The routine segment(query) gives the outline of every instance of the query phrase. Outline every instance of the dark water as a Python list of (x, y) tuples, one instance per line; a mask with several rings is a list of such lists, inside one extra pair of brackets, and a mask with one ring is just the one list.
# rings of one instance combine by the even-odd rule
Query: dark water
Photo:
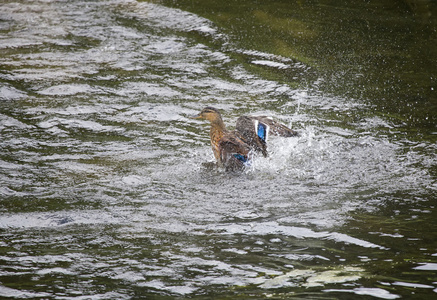
[[(212, 1), (144, 2), (114, 0), (110, 1), (0, 1), (0, 298), (87, 299), (175, 298), (370, 299), (434, 299), (437, 295), (436, 134), (436, 3), (424, 1), (338, 4), (334, 2), (298, 2)], [(209, 104), (222, 110), (225, 122), (231, 126), (241, 113), (269, 114), (300, 132), (298, 139), (271, 139), (271, 157), (256, 159), (246, 171), (236, 174), (203, 166), (212, 159), (207, 124), (187, 118)]]

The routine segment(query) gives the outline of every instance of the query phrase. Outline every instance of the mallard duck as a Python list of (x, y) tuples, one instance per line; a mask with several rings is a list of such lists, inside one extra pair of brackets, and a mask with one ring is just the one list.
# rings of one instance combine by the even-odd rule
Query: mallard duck
[(210, 107), (205, 107), (198, 115), (191, 117), (195, 119), (204, 119), (211, 122), (210, 136), (213, 153), (219, 166), (223, 166), (227, 169), (239, 169), (250, 163), (253, 153), (261, 153), (265, 158), (267, 155), (267, 141), (268, 135), (273, 135), (287, 137), (296, 136), (297, 132), (276, 121), (263, 116), (242, 116), (237, 119), (236, 127), (234, 131), (227, 130), (220, 113), (216, 108)]

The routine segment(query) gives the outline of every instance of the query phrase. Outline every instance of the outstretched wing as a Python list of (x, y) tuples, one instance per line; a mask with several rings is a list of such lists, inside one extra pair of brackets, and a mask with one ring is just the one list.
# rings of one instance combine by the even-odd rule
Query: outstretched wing
[(267, 155), (267, 140), (269, 135), (279, 136), (284, 137), (290, 137), (299, 135), (297, 132), (289, 128), (283, 124), (272, 119), (264, 116), (242, 116), (237, 119), (236, 129), (234, 133), (242, 139), (256, 152), (262, 153), (265, 158)]
[(268, 126), (251, 117), (247, 116), (242, 116), (237, 119), (235, 134), (241, 138), (248, 145), (256, 152), (262, 153), (265, 158), (267, 155), (267, 147), (266, 142), (269, 130)]
[(256, 120), (260, 123), (265, 125), (269, 127), (269, 134), (276, 136), (287, 137), (297, 136), (298, 134), (297, 132), (289, 128), (283, 124), (272, 119), (264, 116), (250, 116), (251, 119)]

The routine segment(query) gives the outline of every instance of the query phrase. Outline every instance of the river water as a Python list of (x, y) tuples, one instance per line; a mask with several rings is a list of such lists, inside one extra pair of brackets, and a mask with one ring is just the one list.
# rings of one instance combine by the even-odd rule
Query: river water
[[(78, 1), (0, 1), (0, 298), (86, 299), (249, 298), (295, 299), (433, 299), (437, 297), (436, 130), (435, 40), (435, 3), (423, 1), (410, 2), (416, 14), (385, 8), (381, 11), (394, 26), (380, 27), (366, 39), (349, 40), (341, 54), (338, 50), (350, 32), (365, 36), (361, 30), (375, 21), (379, 7), (371, 6), (363, 12), (323, 1), (304, 8), (300, 2), (284, 4), (278, 1), (267, 8), (252, 1), (231, 2), (208, 1), (203, 7), (194, 2)], [(214, 159), (208, 140), (209, 125), (188, 117), (211, 105), (220, 109), (230, 129), (239, 115), (248, 113), (269, 115), (299, 131), (300, 137), (271, 139), (268, 158), (258, 158), (242, 173), (229, 173), (206, 165)], [(304, 45), (320, 45), (313, 53)], [(295, 16), (286, 15), (293, 4)]]

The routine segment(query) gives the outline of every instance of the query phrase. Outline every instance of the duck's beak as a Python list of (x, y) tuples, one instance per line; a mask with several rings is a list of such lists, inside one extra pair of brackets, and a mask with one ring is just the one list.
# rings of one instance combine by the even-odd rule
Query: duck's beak
[(198, 114), (189, 116), (189, 118), (194, 119), (201, 119), (202, 117), (200, 113)]

